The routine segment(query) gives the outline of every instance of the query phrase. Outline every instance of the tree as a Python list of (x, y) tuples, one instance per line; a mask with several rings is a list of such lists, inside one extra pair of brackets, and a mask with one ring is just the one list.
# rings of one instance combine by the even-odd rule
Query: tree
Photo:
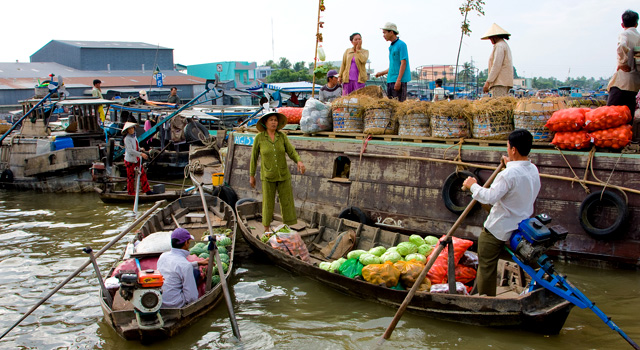
[(301, 61), (300, 62), (296, 62), (293, 67), (293, 69), (295, 72), (299, 72), (307, 69), (305, 62)]
[(268, 66), (272, 68), (273, 69), (278, 69), (278, 65), (272, 60), (269, 60), (264, 63), (264, 66)]
[(461, 49), (462, 42), (465, 35), (470, 36), (471, 30), (467, 19), (469, 12), (475, 11), (479, 14), (477, 16), (484, 15), (483, 6), (485, 3), (481, 0), (464, 0), (463, 4), (459, 9), (461, 14), (465, 16), (461, 26), (461, 36), (457, 55), (455, 73), (454, 87), (454, 91), (455, 91), (457, 80), (457, 71)]
[(290, 69), (280, 69), (275, 71), (266, 78), (268, 83), (288, 82), (305, 81), (310, 81), (313, 77), (306, 71), (302, 71), (296, 72)]
[(277, 67), (279, 69), (291, 69), (292, 66), (290, 61), (286, 58), (285, 57), (281, 57), (278, 62)]

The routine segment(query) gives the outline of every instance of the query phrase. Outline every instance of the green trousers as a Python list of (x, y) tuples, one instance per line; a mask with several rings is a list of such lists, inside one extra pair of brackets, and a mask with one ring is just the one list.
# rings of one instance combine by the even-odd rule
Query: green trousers
[(297, 217), (295, 209), (292, 187), (290, 178), (286, 180), (274, 182), (262, 181), (262, 194), (263, 198), (262, 215), (262, 222), (264, 226), (269, 226), (273, 218), (275, 202), (275, 196), (277, 191), (279, 197), (281, 212), (283, 219), (283, 223), (289, 225), (293, 225), (297, 223)]
[(496, 296), (497, 282), (497, 267), (500, 256), (505, 252), (504, 247), (506, 243), (496, 238), (484, 228), (478, 239), (478, 252), (479, 262), (477, 276), (477, 290), (480, 295), (484, 294), (488, 296)]

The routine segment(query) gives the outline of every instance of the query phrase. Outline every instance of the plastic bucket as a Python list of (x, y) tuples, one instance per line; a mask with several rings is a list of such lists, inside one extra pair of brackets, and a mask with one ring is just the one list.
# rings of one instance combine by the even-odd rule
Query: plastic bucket
[(213, 173), (212, 176), (212, 185), (215, 186), (219, 186), (223, 184), (223, 181), (224, 173)]

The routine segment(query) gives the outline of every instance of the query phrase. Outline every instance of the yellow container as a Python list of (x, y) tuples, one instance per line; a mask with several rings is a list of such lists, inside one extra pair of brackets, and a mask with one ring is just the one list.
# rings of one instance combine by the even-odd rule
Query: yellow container
[(223, 184), (223, 179), (224, 173), (220, 172), (222, 173), (213, 173), (212, 176), (212, 185), (214, 186), (218, 186)]

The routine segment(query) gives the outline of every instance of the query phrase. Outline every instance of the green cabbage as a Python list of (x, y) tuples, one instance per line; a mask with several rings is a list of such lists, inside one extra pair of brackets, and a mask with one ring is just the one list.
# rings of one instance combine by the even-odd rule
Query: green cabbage
[(359, 258), (360, 263), (361, 263), (366, 266), (366, 265), (373, 264), (380, 264), (381, 262), (379, 257), (369, 253), (363, 253)]
[(426, 244), (425, 243), (424, 239), (421, 236), (414, 234), (409, 237), (409, 242), (410, 242), (419, 247), (420, 246), (424, 244)]
[(378, 247), (371, 248), (369, 251), (369, 253), (379, 257), (385, 253), (386, 251), (386, 249), (382, 246), (376, 246)]
[(331, 266), (329, 271), (332, 272), (333, 272), (337, 271), (340, 267), (346, 260), (345, 258), (341, 258), (339, 259), (334, 261), (329, 265)]
[(320, 268), (326, 271), (332, 272), (331, 271), (331, 263), (327, 262), (320, 262), (319, 267)]
[(432, 246), (428, 244), (425, 244), (418, 247), (418, 253), (423, 255), (428, 256), (433, 249), (433, 246)]
[(424, 238), (426, 244), (433, 246), (437, 244), (438, 244), (439, 241), (437, 237), (433, 236), (428, 236)]
[(424, 255), (416, 253), (414, 253), (406, 256), (405, 257), (405, 261), (415, 260), (423, 262), (426, 262), (426, 258)]
[(396, 251), (386, 251), (381, 257), (382, 262), (390, 261), (394, 263), (402, 259), (402, 256)]
[(397, 251), (400, 255), (404, 256), (415, 253), (418, 251), (418, 247), (414, 244), (410, 242), (403, 242), (397, 245)]
[(348, 259), (359, 259), (359, 257), (363, 254), (368, 252), (364, 250), (352, 250), (354, 251), (350, 251), (347, 256)]
[(395, 247), (391, 247), (386, 250), (386, 253), (393, 252), (397, 252), (397, 247), (393, 246)]

